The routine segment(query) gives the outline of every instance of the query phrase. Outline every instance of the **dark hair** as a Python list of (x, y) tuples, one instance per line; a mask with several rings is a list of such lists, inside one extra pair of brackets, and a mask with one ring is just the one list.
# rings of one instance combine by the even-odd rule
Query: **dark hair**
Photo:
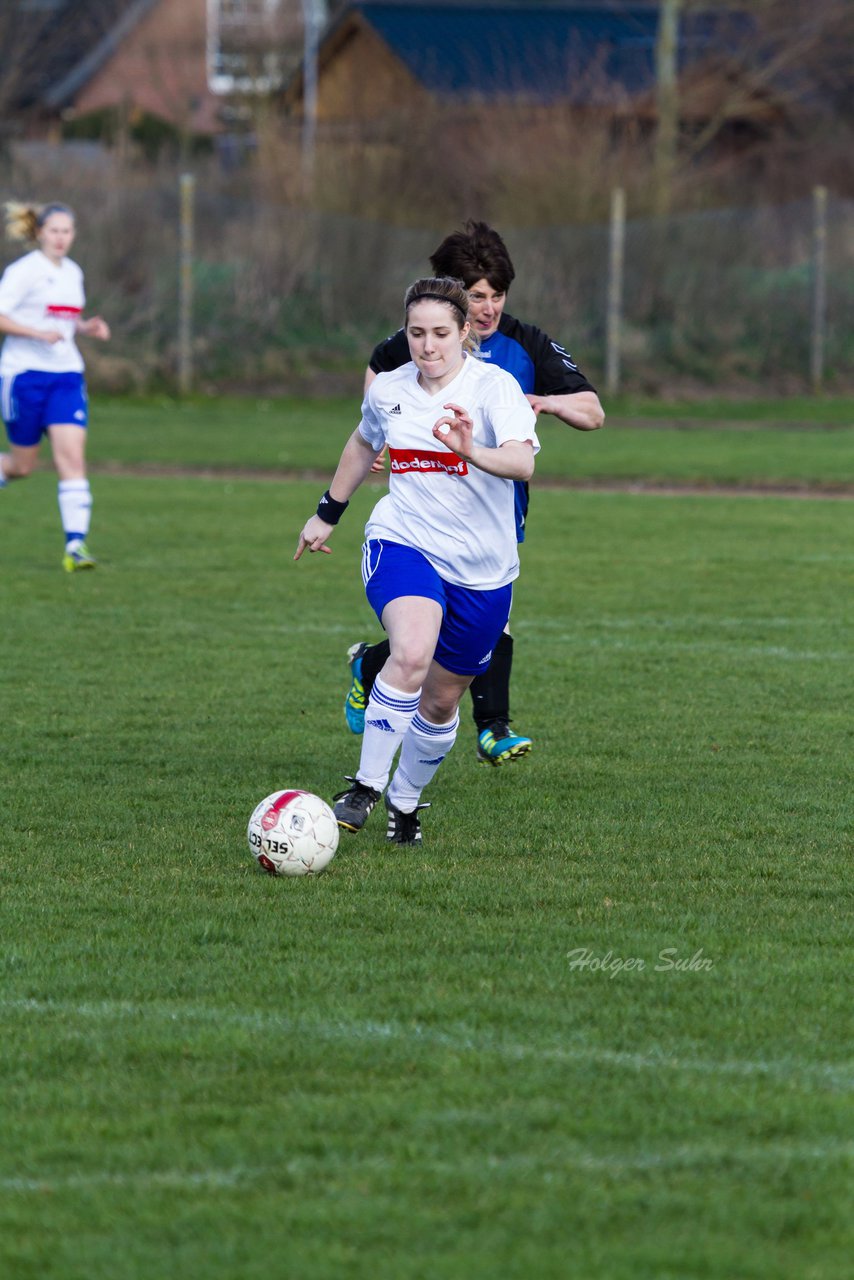
[(496, 292), (506, 292), (515, 277), (515, 271), (507, 249), (500, 235), (486, 223), (469, 220), (462, 231), (453, 233), (444, 239), (430, 258), (431, 265), (437, 276), (457, 277), (469, 288), (480, 279), (485, 279)]
[(36, 223), (39, 229), (43, 227), (48, 218), (57, 213), (66, 214), (75, 222), (75, 216), (73, 211), (70, 206), (60, 202), (50, 202), (41, 207), (37, 212), (36, 217)]
[[(448, 305), (460, 330), (466, 325), (468, 316), (469, 300), (467, 291), (459, 279), (446, 277), (429, 277), (418, 279), (408, 287), (404, 298), (405, 314), (405, 326), (408, 321), (409, 310), (415, 303), (425, 300), (434, 300)], [(479, 343), (471, 328), (463, 341), (463, 348), (467, 351), (475, 351)]]

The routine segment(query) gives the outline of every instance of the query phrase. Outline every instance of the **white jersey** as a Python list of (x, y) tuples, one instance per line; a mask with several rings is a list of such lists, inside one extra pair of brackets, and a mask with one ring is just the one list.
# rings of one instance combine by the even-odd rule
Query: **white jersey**
[(28, 370), (51, 372), (81, 372), (85, 365), (75, 341), (76, 326), (85, 305), (82, 269), (68, 258), (55, 265), (42, 251), (37, 249), (11, 263), (0, 278), (0, 313), (22, 325), (38, 329), (61, 331), (63, 339), (53, 344), (35, 339), (11, 335), (5, 337), (0, 355), (0, 376), (9, 377)]
[(514, 481), (486, 473), (465, 462), (433, 436), (432, 429), (440, 418), (449, 414), (444, 405), (453, 402), (465, 408), (473, 421), (473, 441), (478, 445), (495, 448), (508, 441), (530, 441), (537, 453), (536, 416), (513, 375), (468, 355), (454, 380), (432, 396), (418, 382), (418, 367), (412, 362), (376, 377), (366, 393), (359, 430), (364, 440), (377, 450), (388, 444), (390, 469), (389, 492), (376, 506), (366, 526), (366, 538), (398, 542), (421, 551), (445, 582), (486, 591), (502, 587), (517, 577), (519, 566), (514, 515)]

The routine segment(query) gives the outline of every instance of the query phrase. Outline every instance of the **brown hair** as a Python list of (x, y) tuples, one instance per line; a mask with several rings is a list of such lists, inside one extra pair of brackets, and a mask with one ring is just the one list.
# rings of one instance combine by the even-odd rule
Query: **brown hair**
[(466, 222), (462, 231), (452, 233), (443, 240), (430, 259), (432, 267), (437, 276), (449, 276), (461, 279), (468, 289), (480, 279), (485, 279), (494, 290), (506, 293), (515, 276), (515, 271), (508, 251), (500, 235), (486, 223), (471, 220)]
[[(410, 309), (414, 304), (423, 300), (434, 300), (448, 305), (452, 312), (458, 328), (462, 329), (468, 321), (469, 296), (460, 279), (439, 276), (418, 279), (408, 287), (404, 300), (406, 326)], [(470, 353), (476, 352), (479, 345), (475, 331), (471, 327), (463, 342), (463, 349)]]

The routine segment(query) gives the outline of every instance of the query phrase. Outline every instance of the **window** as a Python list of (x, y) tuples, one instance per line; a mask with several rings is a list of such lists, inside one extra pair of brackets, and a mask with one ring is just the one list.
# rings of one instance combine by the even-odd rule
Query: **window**
[(225, 94), (236, 91), (267, 92), (282, 83), (285, 46), (301, 16), (302, 0), (207, 0), (207, 68), (208, 84), (211, 92)]

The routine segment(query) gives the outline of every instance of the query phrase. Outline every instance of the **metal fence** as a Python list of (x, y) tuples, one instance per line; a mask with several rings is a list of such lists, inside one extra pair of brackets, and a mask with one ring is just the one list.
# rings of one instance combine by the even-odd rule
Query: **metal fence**
[[(188, 191), (175, 173), (116, 174), (79, 168), (55, 174), (48, 190), (39, 174), (39, 199), (64, 198), (78, 210), (79, 230), (74, 254), (85, 269), (90, 306), (109, 318), (115, 339), (105, 350), (86, 349), (93, 388), (239, 390), (258, 393), (357, 390), (367, 355), (375, 341), (399, 325), (404, 287), (428, 268), (428, 256), (451, 227), (396, 227), (371, 220), (295, 208), (200, 173)], [(815, 199), (775, 206), (721, 209), (660, 220), (624, 218), (619, 286), (615, 294), (614, 226), (499, 227), (518, 269), (508, 308), (564, 343), (598, 387), (661, 394), (690, 391), (791, 393), (820, 389), (837, 392), (854, 390), (854, 203), (829, 195), (823, 205), (823, 233)], [(0, 186), (2, 199), (33, 195), (33, 174), (9, 173)], [(6, 243), (0, 252), (2, 266), (21, 250)]]

